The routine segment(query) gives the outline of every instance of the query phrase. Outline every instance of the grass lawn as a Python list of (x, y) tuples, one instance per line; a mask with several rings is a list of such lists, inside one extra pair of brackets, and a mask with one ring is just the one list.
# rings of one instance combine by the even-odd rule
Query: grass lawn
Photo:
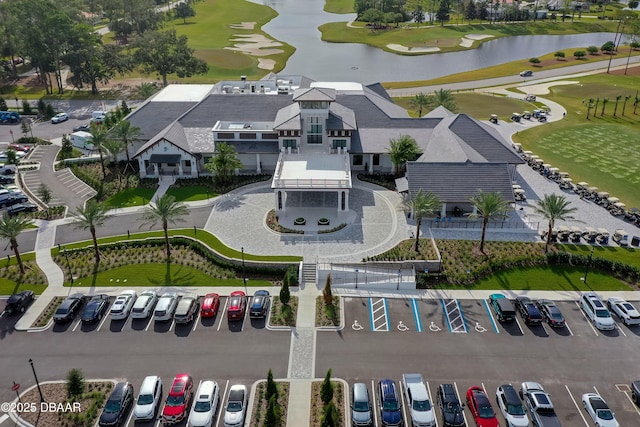
[[(536, 72), (593, 62), (608, 61), (610, 56), (600, 54), (594, 55), (588, 55), (582, 59), (578, 59), (573, 56), (573, 52), (581, 50), (586, 50), (586, 47), (582, 48), (568, 49), (563, 51), (566, 56), (562, 60), (558, 60), (554, 55), (554, 51), (539, 57), (541, 63), (534, 66), (526, 59), (506, 63), (484, 68), (473, 70), (466, 72), (452, 74), (434, 79), (426, 80), (403, 82), (388, 82), (382, 84), (386, 89), (393, 89), (454, 83), (517, 75), (524, 69), (531, 69), (534, 73), (534, 78)], [(617, 55), (614, 55), (614, 59), (619, 58), (627, 58), (629, 46), (621, 46)], [(640, 50), (632, 51), (632, 56), (640, 55)]]
[[(588, 275), (588, 286), (580, 278), (584, 277), (585, 269), (568, 266), (553, 265), (533, 268), (520, 268), (512, 269), (493, 274), (469, 287), (475, 290), (490, 290), (494, 289), (517, 290), (523, 290), (527, 291), (534, 290), (573, 291), (628, 291), (633, 290), (630, 286), (621, 281), (606, 274), (591, 270)], [(448, 286), (447, 288), (455, 289), (460, 287)]]
[[(500, 24), (479, 24), (452, 26), (436, 26), (425, 28), (396, 28), (388, 30), (373, 31), (364, 27), (364, 23), (358, 23), (362, 27), (354, 28), (346, 27), (346, 22), (333, 22), (319, 26), (323, 41), (339, 43), (360, 43), (370, 45), (388, 51), (398, 53), (388, 48), (386, 44), (399, 44), (409, 47), (439, 47), (442, 52), (458, 51), (470, 49), (459, 45), (461, 38), (467, 34), (483, 34), (495, 36), (484, 41), (508, 36), (527, 35), (555, 35), (597, 32), (614, 32), (618, 22), (610, 21), (586, 22), (545, 22), (537, 21), (536, 23)], [(474, 41), (472, 48), (478, 47), (483, 41)], [(417, 53), (405, 53), (411, 55)]]
[(105, 203), (111, 209), (137, 206), (141, 206), (148, 203), (156, 192), (156, 189), (138, 188), (130, 188), (119, 192), (106, 200)]
[(596, 257), (620, 262), (640, 268), (640, 250), (632, 248), (625, 248), (608, 246), (580, 245), (567, 244), (562, 245), (562, 249), (568, 252), (589, 256), (592, 249), (593, 249), (593, 256)]
[[(640, 207), (640, 153), (631, 141), (637, 141), (640, 128), (640, 114), (633, 115), (633, 100), (640, 85), (640, 75), (628, 76), (609, 74), (601, 74), (578, 78), (579, 84), (551, 87), (551, 94), (545, 96), (563, 105), (568, 111), (566, 119), (524, 131), (514, 136), (514, 141), (521, 143), (525, 150), (530, 150), (555, 167), (568, 171), (574, 182), (584, 181), (619, 198), (630, 207)], [(596, 116), (592, 108), (590, 120), (586, 119), (587, 107), (582, 103), (589, 98), (600, 98)], [(617, 112), (617, 117), (613, 117), (616, 96), (621, 96)], [(603, 98), (609, 98), (605, 110), (605, 115), (601, 117)], [(622, 115), (624, 96), (629, 96), (624, 117)]]
[(178, 188), (169, 188), (166, 194), (171, 195), (175, 197), (176, 201), (180, 202), (195, 201), (208, 199), (217, 196), (217, 194), (210, 191), (207, 187), (203, 186), (185, 186)]
[[(238, 259), (242, 259), (242, 252), (228, 247), (221, 242), (217, 237), (206, 231), (200, 229), (195, 232), (193, 228), (188, 228), (184, 229), (179, 229), (169, 230), (169, 236), (184, 236), (196, 238), (219, 253), (228, 257)], [(113, 243), (124, 240), (141, 240), (149, 238), (163, 238), (163, 231), (153, 231), (151, 232), (139, 233), (131, 234), (130, 238), (126, 235), (115, 236), (97, 239), (99, 244)], [(268, 256), (254, 255), (244, 252), (244, 260), (261, 261), (298, 262), (302, 260), (302, 257), (296, 256)], [(91, 241), (82, 241), (64, 246), (68, 249), (82, 248), (93, 245)], [(58, 255), (58, 248), (51, 248), (52, 256)]]
[(21, 284), (15, 282), (4, 278), (0, 278), (0, 295), (9, 295), (25, 290), (31, 290), (38, 295), (42, 294), (47, 287), (47, 285)]
[[(152, 264), (138, 264), (120, 267), (99, 273), (91, 277), (79, 278), (74, 281), (74, 286), (108, 287), (137, 286), (186, 286), (195, 287), (218, 286), (243, 287), (243, 279), (216, 279), (192, 267), (162, 263)], [(248, 286), (271, 286), (270, 281), (260, 280), (247, 280)], [(70, 286), (70, 282), (66, 282), (64, 286)]]
[(326, 0), (323, 10), (330, 13), (340, 14), (353, 13), (355, 12), (354, 7), (354, 0)]

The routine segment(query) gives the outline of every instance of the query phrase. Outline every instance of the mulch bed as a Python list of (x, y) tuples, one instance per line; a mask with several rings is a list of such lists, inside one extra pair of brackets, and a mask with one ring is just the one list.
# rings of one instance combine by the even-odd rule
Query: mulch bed
[(327, 310), (321, 295), (316, 298), (316, 327), (325, 326), (340, 326), (340, 298), (337, 296), (333, 296), (334, 317), (330, 318), (327, 314)]
[[(256, 398), (254, 402), (250, 424), (251, 427), (260, 427), (264, 425), (264, 418), (266, 413), (268, 401), (264, 397), (266, 390), (266, 381), (259, 383), (256, 389)], [(289, 383), (276, 381), (278, 392), (277, 406), (279, 410), (280, 422), (275, 425), (278, 427), (285, 427), (287, 423), (287, 415), (289, 392)]]
[[(309, 427), (320, 427), (324, 408), (322, 400), (320, 396), (321, 393), (322, 381), (317, 381), (312, 383), (311, 406), (311, 411)], [(334, 405), (335, 405), (339, 415), (336, 427), (346, 426), (344, 407), (344, 396), (343, 383), (336, 381), (332, 381), (334, 389), (333, 400)]]

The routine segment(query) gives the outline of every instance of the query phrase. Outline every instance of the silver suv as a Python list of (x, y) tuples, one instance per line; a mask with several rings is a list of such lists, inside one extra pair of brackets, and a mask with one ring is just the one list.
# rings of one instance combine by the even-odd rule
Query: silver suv
[(616, 327), (615, 322), (606, 306), (595, 292), (587, 292), (582, 294), (580, 301), (580, 305), (587, 316), (595, 325), (598, 330), (612, 330)]

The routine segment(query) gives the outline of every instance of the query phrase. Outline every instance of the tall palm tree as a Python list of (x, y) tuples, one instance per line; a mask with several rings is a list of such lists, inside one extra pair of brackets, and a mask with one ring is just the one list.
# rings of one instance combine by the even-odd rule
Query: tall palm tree
[(535, 212), (541, 215), (548, 220), (548, 230), (545, 247), (545, 254), (548, 250), (551, 240), (552, 231), (556, 220), (563, 220), (563, 221), (576, 219), (571, 214), (578, 209), (574, 207), (569, 207), (570, 202), (566, 200), (564, 195), (550, 194), (544, 195), (543, 199), (537, 201), (536, 205), (534, 208)]
[(616, 117), (617, 112), (618, 104), (622, 97), (622, 95), (617, 95), (615, 100), (615, 104), (613, 116)]
[(132, 126), (130, 122), (126, 120), (121, 120), (110, 132), (113, 134), (114, 138), (121, 140), (125, 146), (126, 157), (128, 166), (130, 162), (129, 148), (129, 144), (133, 142), (135, 139), (141, 135), (141, 131), (139, 127)]
[(421, 117), (422, 115), (423, 108), (427, 107), (430, 103), (429, 96), (421, 92), (412, 97), (409, 102), (410, 106), (417, 111), (418, 116)]
[(88, 201), (84, 207), (76, 207), (76, 214), (75, 223), (77, 228), (84, 230), (89, 230), (91, 234), (93, 243), (96, 264), (100, 263), (100, 254), (97, 241), (96, 228), (103, 225), (106, 220), (111, 216), (107, 214), (108, 209), (104, 204), (98, 203), (93, 199)]
[(388, 149), (389, 155), (394, 167), (394, 171), (397, 176), (401, 175), (404, 170), (405, 163), (416, 159), (420, 153), (420, 148), (417, 144), (414, 138), (408, 135), (401, 135), (399, 138), (390, 140), (390, 145)]
[(17, 239), (18, 235), (32, 224), (32, 220), (21, 216), (11, 217), (5, 214), (0, 220), (0, 239), (4, 239), (9, 240), (11, 249), (13, 250), (21, 272), (23, 274), (26, 272), (18, 250), (18, 244)]
[(471, 218), (482, 218), (482, 227), (480, 251), (484, 253), (484, 245), (487, 225), (490, 219), (501, 216), (505, 216), (510, 209), (509, 202), (503, 198), (499, 192), (486, 193), (481, 191), (469, 199), (470, 203), (476, 208), (476, 212), (467, 215)]
[(164, 234), (166, 255), (168, 261), (170, 258), (170, 249), (168, 231), (168, 224), (173, 224), (186, 221), (183, 217), (189, 213), (188, 207), (184, 204), (176, 201), (175, 197), (171, 195), (165, 194), (152, 203), (147, 206), (142, 218), (143, 224), (153, 227), (159, 220), (162, 224)]
[(91, 130), (92, 138), (91, 143), (93, 144), (94, 148), (98, 150), (100, 156), (101, 170), (102, 168), (103, 178), (106, 179), (106, 172), (103, 155), (105, 142), (110, 138), (107, 132), (105, 124), (99, 124), (95, 123), (91, 125)]
[(457, 112), (457, 106), (451, 90), (443, 89), (441, 88), (433, 93), (429, 98), (430, 102), (429, 104), (431, 108), (437, 108), (438, 106), (442, 106), (448, 110), (452, 112)]
[(125, 143), (121, 140), (117, 139), (106, 139), (103, 144), (103, 148), (109, 156), (111, 162), (115, 168), (115, 172), (119, 183), (121, 176), (119, 169), (118, 160), (117, 158), (119, 153), (123, 151), (125, 147)]
[(414, 249), (417, 253), (419, 249), (419, 242), (421, 223), (424, 216), (434, 213), (441, 206), (441, 202), (437, 195), (430, 192), (423, 193), (421, 188), (411, 199), (405, 201), (405, 205), (413, 211), (413, 215), (416, 221), (415, 245)]
[(214, 178), (218, 183), (223, 184), (230, 181), (236, 170), (242, 168), (242, 163), (237, 156), (234, 147), (224, 142), (216, 143), (215, 156), (209, 160), (209, 161), (205, 166), (214, 176)]

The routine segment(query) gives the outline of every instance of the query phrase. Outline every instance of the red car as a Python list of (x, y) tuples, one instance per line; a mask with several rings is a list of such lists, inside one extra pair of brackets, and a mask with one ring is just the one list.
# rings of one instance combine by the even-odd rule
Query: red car
[(205, 295), (201, 307), (201, 318), (211, 317), (215, 317), (219, 308), (220, 300), (218, 293), (210, 293)]
[(228, 316), (228, 320), (243, 320), (245, 312), (246, 306), (246, 294), (242, 291), (236, 291), (231, 293), (229, 300), (228, 308), (227, 312)]
[(468, 389), (466, 396), (467, 405), (470, 410), (476, 425), (479, 427), (501, 427), (489, 399), (483, 388), (477, 386), (473, 386)]
[(162, 415), (163, 423), (166, 424), (174, 424), (183, 420), (187, 415), (187, 411), (193, 391), (193, 382), (192, 377), (187, 374), (178, 374), (175, 378), (172, 385), (166, 400)]

